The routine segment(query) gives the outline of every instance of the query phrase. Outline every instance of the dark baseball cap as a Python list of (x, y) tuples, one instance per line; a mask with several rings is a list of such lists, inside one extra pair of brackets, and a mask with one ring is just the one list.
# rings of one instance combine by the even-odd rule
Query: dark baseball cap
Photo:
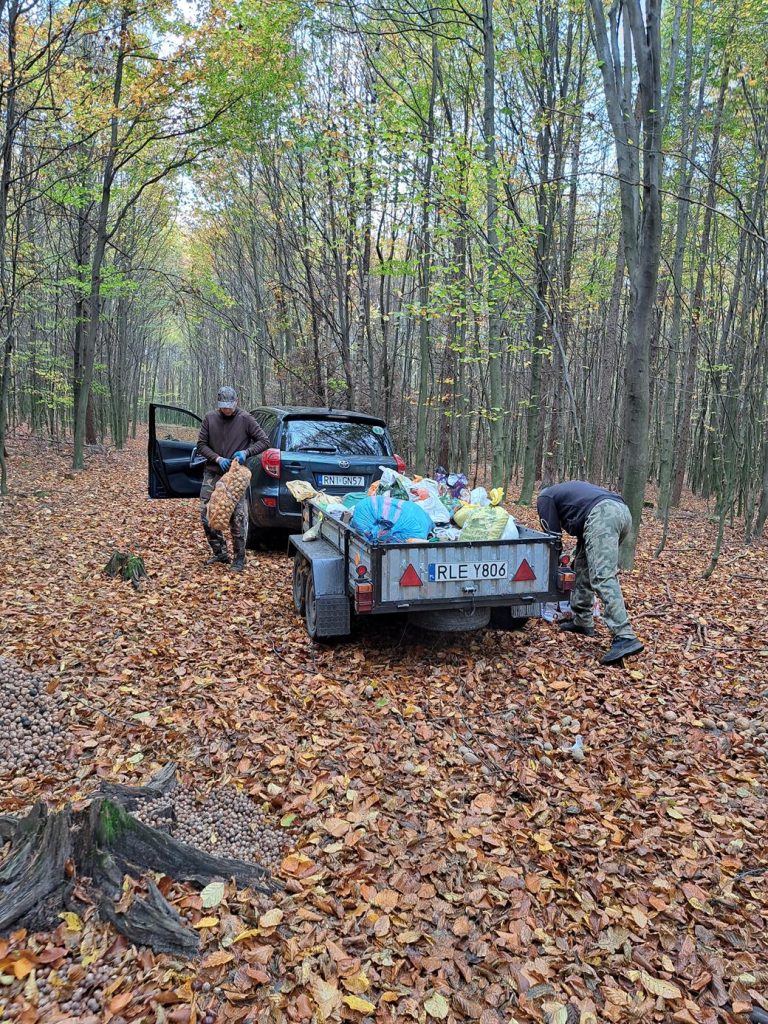
[(229, 386), (222, 386), (218, 392), (218, 409), (224, 409), (236, 407), (237, 401), (237, 397), (235, 389)]

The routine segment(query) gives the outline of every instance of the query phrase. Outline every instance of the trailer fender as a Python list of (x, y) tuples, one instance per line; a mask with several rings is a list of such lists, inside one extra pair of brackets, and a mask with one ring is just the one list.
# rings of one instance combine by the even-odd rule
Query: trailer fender
[(310, 542), (304, 541), (300, 535), (292, 535), (290, 541), (299, 554), (306, 559), (309, 565), (309, 578), (306, 586), (304, 615), (308, 633), (313, 639), (346, 636), (350, 631), (350, 604), (347, 591), (346, 565), (343, 555), (333, 545), (322, 539)]
[(316, 597), (347, 595), (346, 565), (342, 553), (328, 542), (321, 539), (314, 541), (304, 541), (300, 535), (291, 535), (290, 542), (309, 563), (313, 574)]

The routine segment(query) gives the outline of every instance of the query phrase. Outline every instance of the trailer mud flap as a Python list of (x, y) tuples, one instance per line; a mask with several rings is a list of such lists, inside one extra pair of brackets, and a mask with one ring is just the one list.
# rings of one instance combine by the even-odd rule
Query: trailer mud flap
[(309, 564), (310, 579), (304, 596), (308, 607), (307, 615), (311, 618), (314, 635), (320, 637), (346, 636), (350, 631), (350, 604), (347, 592), (346, 565), (343, 555), (331, 544), (321, 539), (309, 542), (303, 540), (300, 535), (291, 535), (290, 542)]

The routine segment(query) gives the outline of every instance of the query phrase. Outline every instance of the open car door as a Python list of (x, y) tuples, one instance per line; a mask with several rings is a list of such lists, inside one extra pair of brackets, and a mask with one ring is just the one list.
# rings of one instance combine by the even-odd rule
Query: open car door
[(149, 404), (148, 480), (148, 493), (151, 498), (191, 498), (199, 496), (206, 459), (197, 455), (196, 445), (202, 421), (198, 416), (184, 409), (167, 405)]

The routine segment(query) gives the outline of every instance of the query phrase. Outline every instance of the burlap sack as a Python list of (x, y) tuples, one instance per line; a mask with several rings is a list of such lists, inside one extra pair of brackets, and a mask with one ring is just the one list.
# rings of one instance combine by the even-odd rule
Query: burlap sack
[(233, 512), (238, 503), (244, 495), (251, 481), (251, 470), (234, 460), (229, 469), (217, 483), (208, 503), (207, 515), (209, 526), (215, 531), (223, 531), (228, 527)]

